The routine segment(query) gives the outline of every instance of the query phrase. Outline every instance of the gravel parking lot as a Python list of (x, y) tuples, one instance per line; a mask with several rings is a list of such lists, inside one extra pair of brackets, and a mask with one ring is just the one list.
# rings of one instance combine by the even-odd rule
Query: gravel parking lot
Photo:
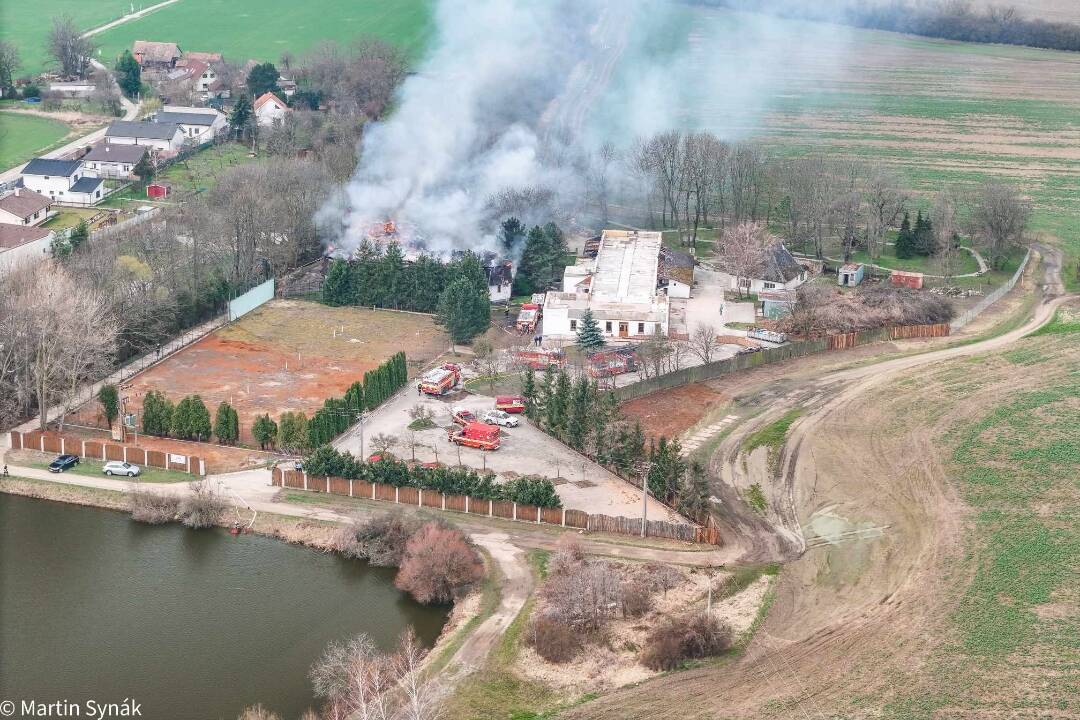
[[(415, 449), (415, 459), (425, 462), (436, 461), (455, 466), (460, 461), (463, 465), (480, 470), (487, 468), (503, 479), (530, 474), (552, 478), (564, 507), (615, 516), (641, 517), (642, 492), (610, 472), (573, 451), (530, 424), (522, 415), (517, 415), (522, 424), (516, 428), (503, 428), (502, 444), (498, 450), (486, 452), (458, 446), (447, 440), (447, 429), (451, 424), (451, 409), (460, 406), (479, 414), (495, 407), (492, 397), (456, 391), (442, 398), (417, 395), (414, 384), (372, 413), (364, 422), (365, 456), (371, 453), (370, 439), (380, 433), (396, 437), (399, 443), (390, 451), (402, 459), (412, 459), (413, 451), (407, 442), (411, 434), (419, 444)], [(408, 410), (419, 403), (431, 409), (437, 428), (411, 432), (407, 427), (411, 420)], [(339, 449), (361, 455), (361, 434), (358, 426), (333, 443)], [(685, 521), (662, 504), (649, 497), (648, 518), (657, 520)]]

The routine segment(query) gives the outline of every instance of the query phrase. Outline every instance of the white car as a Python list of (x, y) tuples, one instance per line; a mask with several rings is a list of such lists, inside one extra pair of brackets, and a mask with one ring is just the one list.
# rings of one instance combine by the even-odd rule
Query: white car
[(517, 427), (520, 423), (519, 419), (501, 410), (492, 410), (483, 415), (482, 419), (483, 423), (496, 425), (504, 427)]
[(123, 475), (129, 477), (134, 477), (140, 475), (141, 471), (140, 467), (126, 462), (116, 461), (110, 461), (103, 466), (103, 473), (110, 476), (115, 475)]

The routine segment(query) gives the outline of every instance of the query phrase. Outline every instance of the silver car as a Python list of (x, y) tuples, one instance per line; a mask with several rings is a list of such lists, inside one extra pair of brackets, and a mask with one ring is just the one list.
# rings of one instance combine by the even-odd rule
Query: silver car
[(482, 420), (484, 423), (513, 428), (519, 426), (519, 419), (501, 410), (492, 410), (483, 415)]
[(141, 471), (140, 467), (126, 462), (116, 461), (110, 461), (103, 466), (103, 473), (108, 476), (117, 475), (121, 475), (129, 477), (134, 477), (140, 475)]

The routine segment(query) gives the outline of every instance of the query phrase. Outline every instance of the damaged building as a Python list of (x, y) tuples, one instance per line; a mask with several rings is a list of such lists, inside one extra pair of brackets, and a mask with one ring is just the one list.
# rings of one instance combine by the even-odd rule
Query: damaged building
[(561, 291), (548, 293), (544, 305), (544, 336), (553, 340), (574, 340), (585, 311), (590, 309), (603, 334), (613, 342), (639, 340), (658, 334), (665, 336), (669, 333), (669, 297), (687, 297), (693, 281), (693, 267), (685, 268), (685, 261), (663, 248), (660, 232), (605, 230), (601, 236), (595, 258), (582, 258), (577, 264), (566, 268)]

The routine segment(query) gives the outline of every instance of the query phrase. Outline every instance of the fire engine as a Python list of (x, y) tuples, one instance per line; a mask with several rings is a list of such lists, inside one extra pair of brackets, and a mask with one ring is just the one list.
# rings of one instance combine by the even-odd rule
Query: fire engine
[(638, 360), (635, 349), (631, 347), (625, 347), (612, 350), (597, 352), (589, 355), (586, 370), (589, 376), (595, 378), (606, 378), (635, 371), (638, 365)]
[(464, 408), (456, 407), (452, 411), (452, 422), (462, 426), (466, 426), (472, 423), (478, 422), (476, 415), (472, 412)]
[(525, 409), (525, 401), (523, 397), (518, 395), (512, 396), (496, 396), (495, 408), (511, 414), (523, 413)]
[(447, 363), (440, 367), (427, 371), (420, 379), (417, 386), (420, 391), (426, 394), (439, 396), (444, 395), (459, 384), (461, 374), (459, 365)]
[(464, 446), (485, 450), (496, 450), (500, 445), (500, 430), (498, 426), (490, 425), (480, 422), (472, 422), (459, 429), (451, 429), (448, 434), (448, 440)]
[(566, 357), (562, 350), (556, 349), (534, 348), (520, 348), (512, 351), (512, 359), (516, 364), (525, 365), (535, 370), (545, 370), (549, 367), (559, 369), (565, 367)]
[(522, 305), (516, 321), (516, 327), (519, 334), (525, 334), (534, 332), (541, 317), (541, 305), (533, 303), (526, 303)]

